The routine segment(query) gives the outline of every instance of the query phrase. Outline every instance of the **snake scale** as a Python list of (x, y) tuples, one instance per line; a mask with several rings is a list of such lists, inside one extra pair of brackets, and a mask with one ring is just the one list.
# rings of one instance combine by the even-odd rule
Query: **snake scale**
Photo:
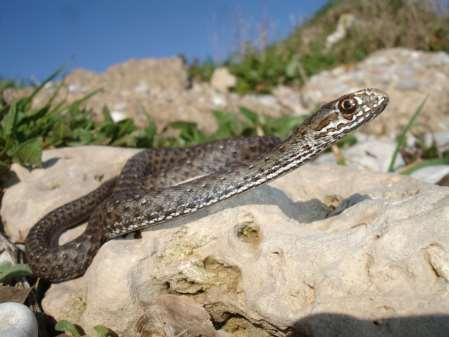
[[(93, 191), (48, 213), (31, 228), (26, 240), (26, 258), (36, 276), (56, 283), (78, 277), (84, 273), (101, 245), (108, 240), (125, 234), (152, 226), (176, 217), (191, 213), (271, 180), (292, 170), (313, 158), (351, 131), (380, 114), (388, 103), (388, 96), (378, 89), (364, 89), (343, 96), (322, 106), (298, 127), (283, 142), (275, 137), (254, 137), (223, 140), (187, 148), (167, 148), (142, 150), (127, 161), (120, 175), (105, 182)], [(57, 242), (63, 232), (88, 220), (86, 230), (75, 239), (62, 245)]]

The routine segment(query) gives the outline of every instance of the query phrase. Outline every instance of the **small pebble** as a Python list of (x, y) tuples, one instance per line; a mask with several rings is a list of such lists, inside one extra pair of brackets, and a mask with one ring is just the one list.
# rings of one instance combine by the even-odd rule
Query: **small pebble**
[(434, 184), (439, 182), (442, 178), (449, 174), (449, 165), (435, 165), (437, 166), (432, 166), (424, 167), (415, 171), (411, 174), (411, 176), (422, 181), (423, 181)]
[(0, 337), (38, 337), (38, 326), (37, 321), (32, 311), (26, 306), (22, 304), (12, 302), (0, 303)]

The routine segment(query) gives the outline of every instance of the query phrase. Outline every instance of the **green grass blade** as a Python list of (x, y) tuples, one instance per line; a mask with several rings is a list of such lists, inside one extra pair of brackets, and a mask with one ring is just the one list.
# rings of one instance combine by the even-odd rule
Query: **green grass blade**
[(5, 138), (9, 138), (14, 133), (17, 122), (18, 117), (17, 104), (13, 103), (8, 111), (1, 120), (0, 123), (0, 129), (2, 129), (1, 135)]
[(66, 320), (61, 320), (60, 322), (59, 320), (55, 326), (55, 330), (61, 332), (63, 332), (68, 335), (72, 337), (82, 337), (78, 330), (74, 324)]
[(252, 126), (256, 126), (256, 125), (260, 124), (260, 117), (258, 114), (251, 110), (245, 107), (241, 106), (239, 109), (240, 112)]
[(39, 86), (36, 87), (29, 97), (28, 96), (29, 101), (32, 101), (35, 96), (40, 92), (45, 85), (54, 79), (59, 75), (62, 73), (63, 67), (60, 67), (43, 81), (42, 82)]
[(73, 108), (74, 107), (79, 108), (79, 106), (87, 101), (98, 93), (103, 91), (103, 89), (101, 88), (94, 90), (80, 98), (76, 100), (70, 104), (69, 108)]
[(114, 335), (114, 333), (108, 328), (102, 325), (97, 325), (93, 327), (98, 337), (113, 337)]
[(388, 169), (388, 172), (393, 172), (395, 163), (400, 150), (401, 150), (406, 142), (406, 136), (409, 131), (413, 126), (416, 120), (420, 114), (427, 100), (428, 96), (427, 95), (418, 107), (398, 137), (396, 141), (396, 146), (392, 155)]
[(33, 139), (29, 139), (16, 146), (11, 153), (13, 160), (25, 166), (32, 167), (37, 167), (41, 166), (42, 160), (41, 162), (42, 152), (42, 139), (39, 137)]

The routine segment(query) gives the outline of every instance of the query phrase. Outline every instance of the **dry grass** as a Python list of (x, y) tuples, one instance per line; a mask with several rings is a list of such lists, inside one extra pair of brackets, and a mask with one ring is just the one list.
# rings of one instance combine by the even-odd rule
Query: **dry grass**
[(346, 39), (337, 44), (332, 52), (339, 61), (349, 61), (361, 58), (374, 51), (382, 48), (401, 47), (420, 50), (433, 51), (449, 51), (449, 0), (443, 0), (338, 0), (332, 1), (303, 27), (299, 27), (284, 43), (287, 48), (293, 48), (302, 54), (311, 52), (316, 44), (322, 44), (327, 36), (334, 30), (341, 15), (349, 13), (355, 15), (356, 23)]

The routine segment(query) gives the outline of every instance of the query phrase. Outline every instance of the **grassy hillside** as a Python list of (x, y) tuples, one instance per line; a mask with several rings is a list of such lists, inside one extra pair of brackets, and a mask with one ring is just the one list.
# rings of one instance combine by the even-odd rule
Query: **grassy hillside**
[[(254, 92), (263, 93), (269, 92), (273, 87), (279, 84), (301, 85), (309, 77), (323, 70), (343, 64), (358, 62), (374, 51), (385, 48), (402, 47), (427, 51), (449, 51), (449, 2), (445, 0), (331, 0), (309, 20), (294, 30), (289, 37), (270, 46), (264, 50), (260, 51), (248, 44), (244, 51), (239, 51), (239, 56), (234, 56), (224, 62), (239, 79), (235, 90), (240, 93)], [(346, 14), (351, 14), (356, 18), (345, 38), (329, 48), (325, 48), (326, 38), (335, 31), (339, 19)], [(196, 64), (191, 67), (191, 74), (194, 79), (208, 79), (216, 65), (208, 63)]]

